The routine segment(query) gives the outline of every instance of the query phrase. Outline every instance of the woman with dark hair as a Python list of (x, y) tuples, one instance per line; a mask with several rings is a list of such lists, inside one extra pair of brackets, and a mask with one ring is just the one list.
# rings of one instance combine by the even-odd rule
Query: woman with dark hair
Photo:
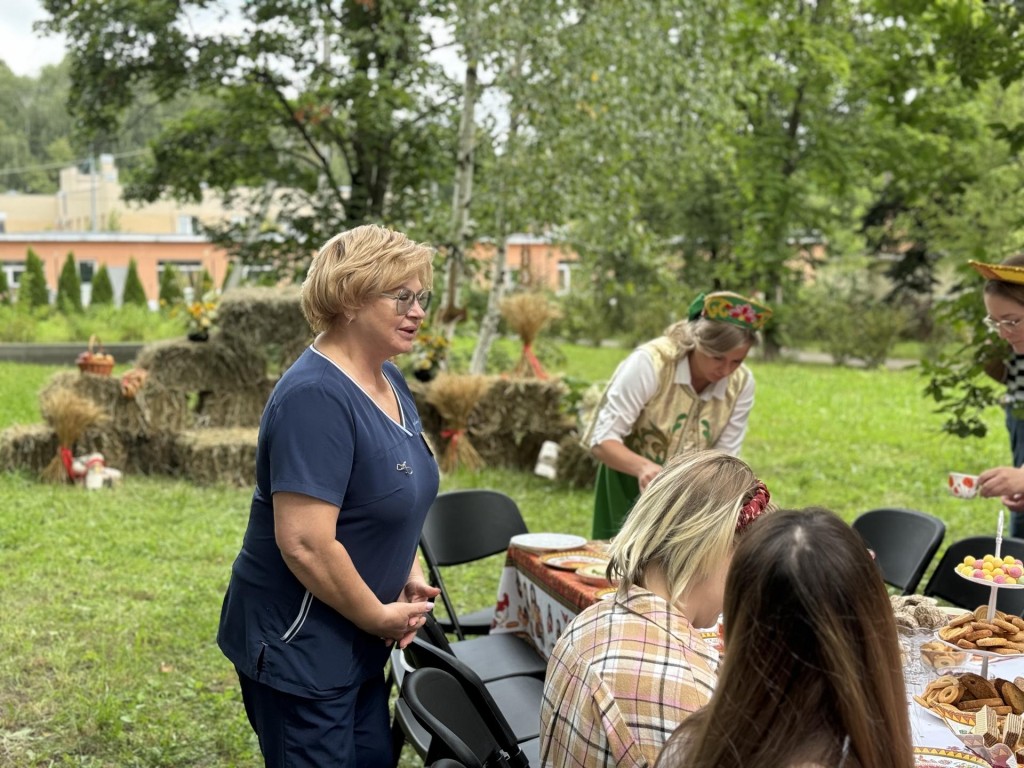
[(760, 344), (760, 331), (771, 315), (771, 309), (759, 302), (727, 291), (700, 295), (691, 303), (687, 318), (668, 327), (662, 336), (640, 346), (619, 365), (607, 386), (581, 442), (600, 463), (596, 482), (593, 538), (606, 539), (616, 535), (637, 498), (672, 456), (713, 448), (735, 456), (742, 445), (754, 399), (754, 377), (743, 363), (750, 350)]
[(683, 722), (664, 747), (656, 768), (734, 768), (740, 764), (768, 768), (911, 768), (913, 761), (910, 726), (896, 628), (887, 591), (862, 539), (834, 513), (822, 508), (780, 511), (757, 522), (739, 542), (727, 576), (723, 617), (725, 655), (709, 705)]

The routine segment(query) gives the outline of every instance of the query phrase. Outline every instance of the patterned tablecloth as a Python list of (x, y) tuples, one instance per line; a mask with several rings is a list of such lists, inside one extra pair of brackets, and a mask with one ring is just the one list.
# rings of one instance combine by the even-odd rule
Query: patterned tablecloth
[[(545, 658), (549, 657), (557, 639), (566, 625), (576, 614), (599, 599), (601, 593), (608, 593), (611, 588), (610, 583), (588, 584), (572, 571), (562, 570), (544, 565), (541, 555), (511, 545), (508, 551), (505, 566), (499, 583), (495, 616), (492, 622), (492, 633), (508, 632), (524, 634), (530, 639)], [(601, 554), (606, 542), (592, 541), (584, 549)]]

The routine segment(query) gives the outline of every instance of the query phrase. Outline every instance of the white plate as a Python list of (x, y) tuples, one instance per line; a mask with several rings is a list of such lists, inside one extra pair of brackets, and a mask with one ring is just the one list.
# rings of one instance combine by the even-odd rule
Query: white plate
[(992, 661), (998, 660), (1019, 659), (1024, 656), (1024, 652), (1018, 652), (1010, 654), (1002, 654), (980, 648), (972, 649), (964, 649), (937, 636), (935, 639), (944, 644), (957, 651), (970, 654), (981, 657), (987, 657)]
[(576, 571), (581, 568), (588, 565), (598, 565), (607, 568), (608, 558), (585, 550), (549, 553), (541, 556), (540, 561), (546, 566), (562, 570)]
[(524, 550), (536, 553), (575, 549), (586, 546), (588, 540), (581, 536), (558, 533), (528, 533), (514, 536), (510, 539), (510, 546), (515, 546)]
[(914, 768), (987, 768), (989, 764), (979, 756), (969, 752), (965, 749), (961, 750), (924, 747), (914, 747)]
[(600, 600), (610, 600), (614, 598), (617, 592), (617, 587), (611, 586), (596, 590), (595, 594), (595, 599)]
[(576, 574), (580, 579), (586, 583), (607, 586), (609, 582), (606, 576), (608, 561), (606, 558), (602, 558), (600, 563), (589, 563), (576, 569)]
[(1009, 584), (1003, 583), (998, 583), (981, 579), (977, 579), (973, 577), (965, 575), (958, 571), (954, 571), (957, 575), (966, 580), (973, 583), (988, 587), (994, 587), (1000, 589), (1024, 589), (1024, 583)]

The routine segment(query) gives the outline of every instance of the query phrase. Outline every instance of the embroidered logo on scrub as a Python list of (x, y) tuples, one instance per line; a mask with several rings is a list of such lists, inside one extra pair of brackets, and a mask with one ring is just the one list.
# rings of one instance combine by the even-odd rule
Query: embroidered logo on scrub
[(413, 475), (413, 470), (407, 463), (403, 461), (402, 463), (396, 465), (396, 470), (404, 473), (408, 475)]

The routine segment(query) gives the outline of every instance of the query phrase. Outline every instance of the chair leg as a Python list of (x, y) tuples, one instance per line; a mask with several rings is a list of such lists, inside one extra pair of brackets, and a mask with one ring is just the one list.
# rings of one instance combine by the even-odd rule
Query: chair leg
[(398, 768), (402, 752), (405, 742), (405, 736), (396, 712), (392, 720), (391, 733), (392, 761), (391, 768)]

